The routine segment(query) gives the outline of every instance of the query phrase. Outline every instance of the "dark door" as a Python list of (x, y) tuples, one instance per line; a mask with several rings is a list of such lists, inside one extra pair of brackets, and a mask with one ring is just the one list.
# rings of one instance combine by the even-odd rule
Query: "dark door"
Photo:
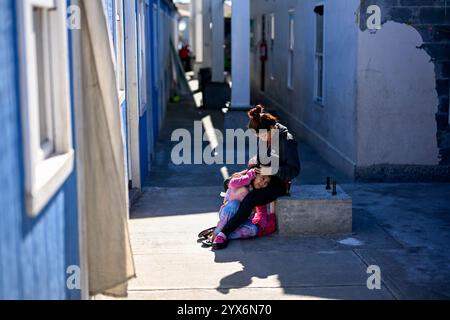
[[(261, 66), (260, 71), (261, 72), (260, 77), (260, 87), (261, 91), (265, 92), (265, 84), (266, 64), (266, 60), (260, 59), (258, 60), (261, 62)], [(266, 34), (265, 29), (266, 31), (266, 16), (264, 15), (262, 15), (261, 32), (261, 41), (260, 45), (266, 42)], [(259, 55), (261, 55), (261, 52), (259, 52)]]

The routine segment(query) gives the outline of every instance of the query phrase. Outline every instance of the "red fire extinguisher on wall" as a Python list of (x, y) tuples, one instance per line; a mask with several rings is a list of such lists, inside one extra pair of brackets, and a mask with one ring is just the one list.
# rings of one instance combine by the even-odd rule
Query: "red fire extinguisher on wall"
[(260, 46), (260, 60), (263, 62), (267, 61), (268, 55), (267, 44), (265, 40), (262, 40)]

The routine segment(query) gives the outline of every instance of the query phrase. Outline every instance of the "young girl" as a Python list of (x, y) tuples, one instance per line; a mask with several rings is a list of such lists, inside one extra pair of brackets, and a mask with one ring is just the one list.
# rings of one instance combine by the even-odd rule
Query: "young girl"
[[(270, 182), (271, 177), (257, 174), (257, 169), (250, 169), (250, 170), (235, 174), (231, 178), (228, 184), (228, 189), (224, 196), (224, 202), (219, 212), (219, 216), (220, 220), (210, 239), (204, 242), (205, 245), (214, 246), (214, 240), (223, 236), (222, 229), (237, 212), (242, 201), (248, 194), (252, 190), (266, 188)], [(256, 207), (256, 212), (253, 217), (244, 223), (229, 236), (228, 239), (246, 239), (255, 237), (268, 235), (274, 232), (276, 227), (275, 215), (268, 215), (267, 206)]]
[[(292, 181), (300, 174), (301, 166), (298, 151), (298, 145), (294, 137), (285, 126), (279, 123), (277, 118), (265, 111), (263, 106), (257, 106), (248, 113), (249, 119), (249, 129), (252, 129), (258, 138), (258, 140), (267, 146), (266, 150), (258, 148), (258, 156), (262, 150), (272, 159), (276, 157), (278, 161), (272, 167), (257, 169), (257, 173), (262, 173), (273, 174), (269, 185), (265, 188), (251, 191), (241, 203), (238, 210), (233, 217), (222, 229), (222, 234), (216, 237), (214, 243), (215, 250), (226, 249), (228, 242), (228, 238), (240, 225), (248, 220), (252, 213), (255, 207), (270, 204), (279, 198), (287, 195)], [(260, 164), (259, 157), (257, 157), (257, 163)]]

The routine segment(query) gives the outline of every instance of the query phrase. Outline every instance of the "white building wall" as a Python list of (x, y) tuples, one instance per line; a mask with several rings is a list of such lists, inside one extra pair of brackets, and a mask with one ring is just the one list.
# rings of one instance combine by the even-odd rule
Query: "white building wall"
[[(255, 46), (252, 51), (251, 66), (252, 74), (251, 76), (253, 103), (264, 103), (269, 106), (275, 107), (291, 130), (318, 150), (322, 156), (335, 166), (353, 176), (356, 159), (356, 89), (358, 27), (355, 14), (359, 5), (359, 0), (336, 1), (332, 0), (319, 1), (307, 0), (280, 0), (267, 2), (258, 0), (252, 0), (252, 17), (255, 22)], [(325, 5), (324, 98), (324, 106), (314, 102), (315, 38), (315, 18), (314, 7), (321, 2)], [(273, 58), (269, 55), (269, 60), (266, 65), (266, 86), (264, 94), (260, 90), (260, 66), (258, 45), (261, 38), (261, 16), (266, 13), (266, 24), (269, 25), (271, 12), (275, 14), (275, 49)], [(293, 89), (288, 88), (287, 83), (289, 23), (288, 14), (291, 9), (295, 9), (295, 37)], [(270, 79), (270, 59), (274, 59), (273, 68), (274, 79)], [(267, 36), (269, 30), (266, 26)]]
[(410, 165), (437, 165), (439, 153), (436, 136), (437, 128), (435, 116), (439, 102), (435, 86), (436, 81), (434, 66), (429, 55), (423, 50), (418, 48), (423, 42), (418, 32), (410, 26), (393, 22), (387, 22), (378, 33), (372, 34), (368, 31), (360, 32), (359, 38), (358, 73), (358, 166), (364, 167), (379, 164)]
[(212, 32), (211, 28), (212, 18), (211, 12), (212, 8), (211, 4), (211, 0), (203, 0), (202, 7), (202, 18), (203, 38), (202, 36), (203, 42), (203, 59), (202, 68), (212, 67)]
[(196, 59), (195, 62), (200, 65), (203, 61), (204, 53), (204, 49), (203, 42), (204, 44), (203, 23), (203, 0), (192, 0), (193, 14), (192, 18), (193, 20), (193, 31), (194, 29), (193, 35), (195, 55)]
[[(326, 160), (352, 177), (356, 168), (363, 168), (375, 165), (389, 166), (394, 165), (439, 165), (439, 156), (436, 135), (437, 131), (435, 116), (439, 102), (437, 98), (434, 65), (424, 50), (416, 48), (422, 44), (422, 39), (416, 30), (404, 24), (388, 22), (377, 32), (361, 31), (358, 24), (359, 0), (338, 1), (288, 0), (265, 1), (253, 0), (251, 15), (255, 25), (253, 46), (251, 50), (251, 83), (253, 104), (262, 103), (277, 110), (281, 118), (300, 139), (304, 139), (318, 151)], [(315, 45), (315, 18), (314, 7), (321, 3), (325, 4), (324, 93), (323, 107), (314, 101)], [(266, 64), (265, 91), (260, 90), (260, 63), (258, 46), (261, 39), (261, 15), (266, 14), (266, 39), (270, 49), (269, 32), (270, 14), (275, 13), (275, 51)], [(288, 11), (295, 9), (295, 49), (293, 90), (287, 88), (289, 26)], [(273, 59), (273, 79), (269, 78), (271, 61)]]

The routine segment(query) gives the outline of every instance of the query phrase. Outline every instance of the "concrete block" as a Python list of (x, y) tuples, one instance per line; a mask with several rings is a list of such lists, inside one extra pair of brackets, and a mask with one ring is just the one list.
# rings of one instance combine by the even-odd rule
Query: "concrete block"
[(206, 83), (203, 91), (203, 107), (207, 109), (221, 109), (226, 107), (228, 102), (230, 102), (231, 98), (231, 87), (226, 83), (210, 82)]
[(203, 92), (205, 88), (206, 84), (210, 83), (212, 79), (212, 69), (210, 68), (201, 68), (198, 73), (199, 87), (199, 89)]
[(290, 197), (284, 197), (277, 200), (277, 205), (276, 209), (278, 221), (278, 227), (280, 235), (285, 235), (289, 236), (296, 235), (303, 235), (307, 236), (316, 235), (333, 235), (348, 234), (352, 232), (352, 199), (341, 187), (337, 186), (337, 196), (332, 196), (331, 192), (327, 191), (323, 185), (305, 185), (292, 188)]

